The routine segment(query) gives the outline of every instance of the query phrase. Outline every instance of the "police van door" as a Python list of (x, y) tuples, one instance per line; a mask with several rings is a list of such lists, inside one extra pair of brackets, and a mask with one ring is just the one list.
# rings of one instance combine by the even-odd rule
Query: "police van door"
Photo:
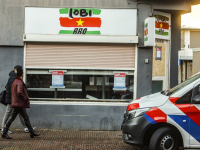
[(189, 129), (190, 135), (190, 143), (191, 147), (196, 148), (194, 147), (199, 148), (200, 146), (200, 82), (199, 82), (195, 84), (193, 89), (192, 96), (190, 111), (190, 113), (188, 117), (191, 119), (189, 119), (190, 121), (190, 127), (189, 125), (190, 131)]

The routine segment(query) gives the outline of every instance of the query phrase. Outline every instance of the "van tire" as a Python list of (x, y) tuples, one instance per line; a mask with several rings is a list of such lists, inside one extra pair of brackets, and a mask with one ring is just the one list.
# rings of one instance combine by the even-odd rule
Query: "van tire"
[(162, 150), (166, 149), (173, 150), (178, 150), (179, 148), (179, 142), (177, 134), (178, 136), (178, 134), (174, 132), (171, 128), (167, 127), (164, 127), (157, 129), (153, 134), (150, 140), (149, 149), (150, 150)]

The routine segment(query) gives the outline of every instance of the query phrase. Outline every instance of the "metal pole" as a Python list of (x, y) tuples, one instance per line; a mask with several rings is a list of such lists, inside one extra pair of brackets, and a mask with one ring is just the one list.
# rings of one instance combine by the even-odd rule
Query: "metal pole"
[(57, 88), (55, 88), (54, 97), (55, 98), (57, 98)]
[(102, 99), (105, 99), (105, 76), (103, 76), (102, 79)]

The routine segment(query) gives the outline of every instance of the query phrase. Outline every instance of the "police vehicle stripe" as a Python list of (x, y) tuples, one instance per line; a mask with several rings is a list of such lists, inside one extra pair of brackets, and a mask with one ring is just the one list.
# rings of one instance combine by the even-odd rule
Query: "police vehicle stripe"
[(156, 124), (158, 122), (155, 121), (150, 117), (146, 114), (144, 114), (145, 117), (148, 122), (152, 124)]
[[(172, 119), (187, 132), (199, 142), (200, 142), (200, 127), (192, 120), (187, 116), (186, 115), (182, 116), (184, 115), (167, 115)], [(189, 129), (189, 123), (187, 122), (190, 122), (190, 127), (190, 129)], [(183, 122), (183, 120), (186, 120), (186, 122)], [(191, 129), (190, 131), (191, 128), (192, 130)]]

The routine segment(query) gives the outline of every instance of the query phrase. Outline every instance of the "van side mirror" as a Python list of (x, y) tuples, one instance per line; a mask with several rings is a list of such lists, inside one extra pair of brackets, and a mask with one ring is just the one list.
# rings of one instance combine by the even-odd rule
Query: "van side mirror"
[(200, 104), (200, 95), (199, 94), (195, 96), (192, 98), (192, 103), (195, 104)]

